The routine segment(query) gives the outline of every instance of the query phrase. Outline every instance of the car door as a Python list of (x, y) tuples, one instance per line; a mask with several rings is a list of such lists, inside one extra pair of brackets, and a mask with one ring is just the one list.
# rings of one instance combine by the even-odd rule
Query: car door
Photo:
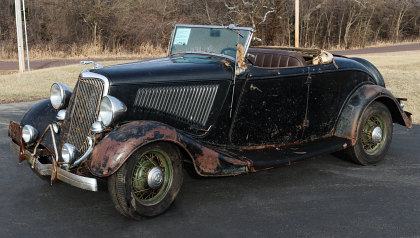
[(234, 111), (233, 120), (229, 137), (231, 144), (240, 146), (261, 145), (284, 144), (292, 143), (301, 140), (303, 135), (307, 98), (307, 71), (306, 67), (268, 69), (256, 67), (252, 67), (244, 82), (236, 107)]
[(311, 66), (308, 68), (311, 74), (311, 80), (308, 101), (307, 127), (303, 136), (309, 140), (314, 140), (330, 136), (333, 134), (336, 121), (343, 106), (352, 90), (362, 83), (369, 82), (369, 77), (365, 72), (341, 69), (337, 69), (332, 63), (324, 65), (319, 65)]

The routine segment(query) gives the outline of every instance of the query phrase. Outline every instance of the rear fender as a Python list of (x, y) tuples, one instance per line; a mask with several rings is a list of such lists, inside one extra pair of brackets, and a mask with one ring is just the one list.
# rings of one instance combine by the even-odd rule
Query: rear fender
[(228, 156), (207, 147), (195, 140), (184, 135), (175, 129), (167, 125), (158, 122), (150, 121), (135, 121), (126, 124), (108, 134), (95, 147), (90, 158), (87, 162), (90, 172), (94, 175), (100, 177), (106, 177), (111, 175), (117, 171), (137, 149), (150, 143), (161, 141), (175, 144), (189, 156), (193, 163), (197, 173), (202, 176), (223, 176), (234, 175), (248, 172), (250, 162)]
[(403, 111), (398, 101), (388, 89), (375, 85), (363, 85), (354, 92), (350, 97), (343, 109), (338, 121), (335, 132), (336, 136), (347, 138), (352, 140), (352, 145), (356, 144), (359, 120), (361, 117), (365, 109), (374, 101), (378, 101), (386, 105), (391, 112), (393, 121), (409, 128), (412, 128), (411, 113)]

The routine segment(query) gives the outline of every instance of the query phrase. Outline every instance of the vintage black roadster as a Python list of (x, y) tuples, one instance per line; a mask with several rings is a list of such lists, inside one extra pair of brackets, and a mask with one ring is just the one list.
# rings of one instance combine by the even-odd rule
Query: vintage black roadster
[(27, 160), (34, 172), (53, 181), (57, 179), (83, 189), (98, 191), (98, 184), (106, 184), (116, 209), (123, 215), (135, 218), (158, 215), (169, 207), (179, 192), (183, 181), (183, 168), (189, 166), (198, 176), (230, 176), (263, 170), (305, 159), (339, 151), (357, 163), (364, 165), (374, 164), (383, 159), (390, 145), (393, 131), (393, 122), (411, 128), (411, 113), (403, 111), (404, 98), (395, 98), (385, 87), (384, 79), (374, 65), (363, 59), (333, 55), (322, 50), (270, 47), (249, 47), (253, 41), (253, 29), (244, 27), (217, 26), (176, 25), (168, 50), (168, 57), (107, 67), (97, 64), (81, 73), (73, 90), (62, 83), (52, 84), (50, 98), (39, 102), (25, 114), (20, 123), (10, 121), (9, 132), (11, 148), (19, 157), (20, 162)]

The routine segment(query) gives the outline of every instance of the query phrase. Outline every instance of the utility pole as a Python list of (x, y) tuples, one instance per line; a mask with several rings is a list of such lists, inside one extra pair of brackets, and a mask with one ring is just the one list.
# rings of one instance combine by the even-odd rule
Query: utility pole
[(25, 40), (26, 42), (26, 50), (27, 64), (27, 68), (29, 72), (30, 70), (30, 68), (29, 53), (28, 40), (27, 31), (26, 16), (25, 11), (26, 11), (25, 4), (25, 0), (22, 0), (23, 15), (24, 21)]
[(295, 0), (295, 47), (299, 47), (299, 25), (300, 27), (299, 22), (299, 0)]
[(24, 57), (23, 38), (22, 24), (21, 5), (21, 0), (15, 0), (15, 11), (16, 19), (17, 39), (18, 48), (19, 66), (19, 70), (20, 72), (24, 72), (25, 68)]

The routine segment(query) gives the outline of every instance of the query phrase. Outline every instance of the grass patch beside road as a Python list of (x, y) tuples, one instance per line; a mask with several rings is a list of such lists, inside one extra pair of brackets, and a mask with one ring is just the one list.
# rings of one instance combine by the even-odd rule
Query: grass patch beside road
[[(92, 67), (92, 65), (71, 65), (67, 66), (36, 70), (28, 72), (5, 75), (0, 75), (0, 103), (6, 103), (27, 101), (31, 101), (46, 98), (48, 98), (51, 85), (55, 82), (61, 82), (72, 88), (75, 86), (79, 73), (87, 67)], [(129, 62), (133, 62), (132, 61), (113, 61), (99, 62), (104, 66)]]
[(397, 97), (407, 98), (409, 100), (405, 104), (404, 110), (411, 112), (413, 115), (414, 123), (419, 124), (420, 122), (420, 51), (405, 51), (403, 52), (381, 53), (365, 55), (356, 55), (354, 56), (367, 59), (375, 65), (383, 75), (387, 89), (388, 89)]

